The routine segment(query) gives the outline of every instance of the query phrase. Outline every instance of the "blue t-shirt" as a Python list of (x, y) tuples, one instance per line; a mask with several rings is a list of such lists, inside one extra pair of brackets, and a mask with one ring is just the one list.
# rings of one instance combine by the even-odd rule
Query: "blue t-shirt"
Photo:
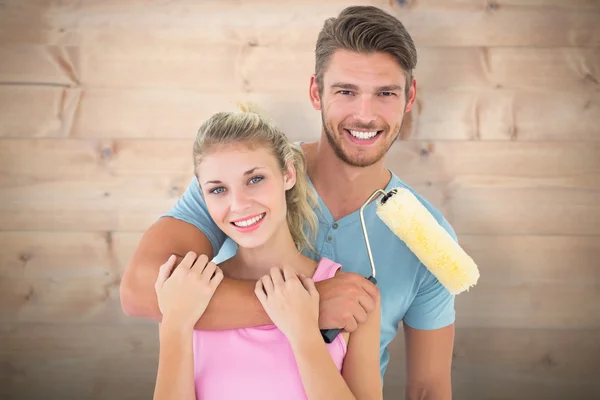
[[(453, 323), (455, 319), (454, 297), (417, 258), (414, 254), (384, 223), (376, 214), (376, 202), (371, 202), (364, 210), (364, 217), (376, 271), (376, 276), (381, 296), (381, 335), (380, 354), (382, 379), (389, 362), (388, 344), (394, 339), (401, 321), (416, 329), (430, 330), (444, 327)], [(354, 272), (367, 277), (371, 275), (371, 268), (361, 224), (359, 210), (335, 222), (319, 195), (320, 210), (316, 209), (319, 221), (318, 234), (314, 245), (320, 256), (329, 258), (341, 264), (344, 271)], [(197, 179), (193, 178), (183, 195), (166, 215), (182, 220), (194, 225), (206, 235), (212, 244), (217, 263), (227, 259), (236, 253), (237, 245), (218, 228), (210, 216), (200, 192)], [(452, 228), (439, 211), (393, 174), (385, 190), (385, 192), (397, 187), (409, 188), (422, 203), (451, 235), (456, 241), (456, 236)]]

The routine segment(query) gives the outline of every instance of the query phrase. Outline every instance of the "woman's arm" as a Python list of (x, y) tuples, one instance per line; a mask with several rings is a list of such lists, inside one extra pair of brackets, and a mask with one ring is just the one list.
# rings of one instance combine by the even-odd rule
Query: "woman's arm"
[(376, 301), (376, 307), (373, 313), (369, 315), (367, 323), (363, 324), (354, 332), (350, 336), (348, 343), (348, 350), (342, 368), (342, 374), (346, 383), (357, 399), (383, 399), (383, 385), (381, 375), (380, 350), (381, 314), (380, 300), (379, 296)]
[(164, 321), (159, 327), (159, 337), (160, 345), (158, 369), (154, 395), (154, 400), (195, 400), (195, 391), (193, 367), (193, 347), (192, 343), (193, 333), (193, 329), (184, 329), (168, 321)]
[[(172, 254), (178, 255), (178, 263), (188, 251), (207, 255), (210, 260), (213, 255), (212, 246), (206, 235), (193, 225), (173, 218), (165, 217), (156, 222), (145, 232), (124, 273), (120, 287), (120, 298), (123, 311), (129, 316), (145, 318), (160, 322), (162, 317), (154, 287), (160, 265)], [(354, 331), (359, 323), (363, 323), (363, 316), (372, 311), (377, 289), (374, 285), (359, 275), (351, 273), (339, 273), (336, 277), (319, 282), (316, 285), (320, 293), (320, 325), (322, 329), (343, 327), (350, 332)], [(223, 330), (271, 324), (272, 322), (254, 294), (255, 282), (223, 278), (204, 314), (194, 325), (197, 330)]]
[(369, 316), (367, 322), (359, 326), (357, 330), (350, 335), (347, 353), (344, 361), (341, 376), (335, 365), (318, 330), (312, 330), (304, 335), (294, 338), (291, 342), (307, 397), (311, 399), (350, 399), (355, 400), (382, 399), (382, 382), (380, 372), (380, 306), (379, 299), (377, 299), (376, 308)]
[(197, 257), (195, 253), (189, 252), (175, 269), (175, 263), (176, 257), (172, 256), (167, 262), (160, 267), (154, 287), (157, 295), (159, 307), (163, 317), (159, 330), (160, 349), (159, 354), (159, 364), (154, 396), (155, 400), (175, 399), (194, 400), (195, 394), (193, 348), (193, 338), (194, 324), (202, 315), (206, 309), (215, 291), (221, 282), (223, 277), (222, 271), (204, 255)]
[(380, 372), (380, 297), (378, 293), (375, 299), (375, 310), (368, 314), (367, 321), (359, 326), (357, 330), (351, 334), (348, 344), (348, 349), (341, 373), (336, 367), (320, 333), (318, 324), (319, 294), (310, 278), (298, 276), (290, 268), (284, 267), (283, 272), (277, 268), (271, 269), (270, 273), (259, 280), (256, 285), (255, 293), (268, 314), (277, 326), (287, 337), (291, 345), (307, 397), (313, 400), (353, 400), (382, 399), (382, 386)]

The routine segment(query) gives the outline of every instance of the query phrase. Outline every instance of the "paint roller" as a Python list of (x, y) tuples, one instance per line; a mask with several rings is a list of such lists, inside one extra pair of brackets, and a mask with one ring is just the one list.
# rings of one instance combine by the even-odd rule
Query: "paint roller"
[[(366, 206), (377, 196), (383, 195), (376, 205), (376, 213), (386, 225), (417, 257), (421, 262), (439, 281), (451, 294), (457, 295), (477, 284), (480, 275), (477, 266), (473, 260), (445, 229), (441, 226), (433, 216), (411, 191), (405, 188), (395, 188), (387, 192), (380, 189), (374, 192), (361, 207), (360, 214), (363, 233), (371, 266), (371, 275), (368, 279), (375, 284), (377, 283), (375, 278), (376, 272), (363, 214)], [(322, 336), (327, 343), (331, 343), (342, 329), (321, 330)]]

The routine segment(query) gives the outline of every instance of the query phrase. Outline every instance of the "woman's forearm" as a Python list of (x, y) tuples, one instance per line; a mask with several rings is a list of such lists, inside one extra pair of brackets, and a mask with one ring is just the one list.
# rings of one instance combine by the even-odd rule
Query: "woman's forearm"
[(163, 321), (159, 329), (159, 338), (160, 342), (159, 361), (157, 379), (155, 387), (154, 400), (195, 400), (195, 392), (193, 358), (193, 329), (183, 329), (178, 326), (173, 326), (167, 321)]
[(316, 329), (290, 341), (296, 360), (301, 378), (307, 397), (312, 400), (327, 400), (331, 399), (348, 400), (357, 400), (351, 391), (334, 363), (319, 331)]

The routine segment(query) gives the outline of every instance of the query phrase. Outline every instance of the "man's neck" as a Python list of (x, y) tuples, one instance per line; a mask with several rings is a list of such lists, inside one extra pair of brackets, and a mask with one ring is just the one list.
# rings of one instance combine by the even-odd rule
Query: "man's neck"
[(378, 189), (385, 189), (391, 178), (391, 173), (384, 166), (384, 159), (368, 167), (354, 167), (345, 163), (337, 157), (330, 145), (322, 140), (321, 142), (303, 145), (307, 160), (309, 176), (315, 188), (332, 215), (334, 220), (338, 220), (360, 209), (369, 196)]
[(245, 279), (257, 279), (269, 273), (270, 268), (274, 267), (281, 268), (285, 265), (292, 267), (295, 271), (311, 278), (316, 268), (316, 263), (312, 260), (300, 253), (296, 247), (290, 232), (285, 222), (278, 231), (274, 233), (269, 241), (260, 247), (254, 248), (239, 248), (235, 256), (237, 266), (236, 271), (232, 271), (236, 278)]

